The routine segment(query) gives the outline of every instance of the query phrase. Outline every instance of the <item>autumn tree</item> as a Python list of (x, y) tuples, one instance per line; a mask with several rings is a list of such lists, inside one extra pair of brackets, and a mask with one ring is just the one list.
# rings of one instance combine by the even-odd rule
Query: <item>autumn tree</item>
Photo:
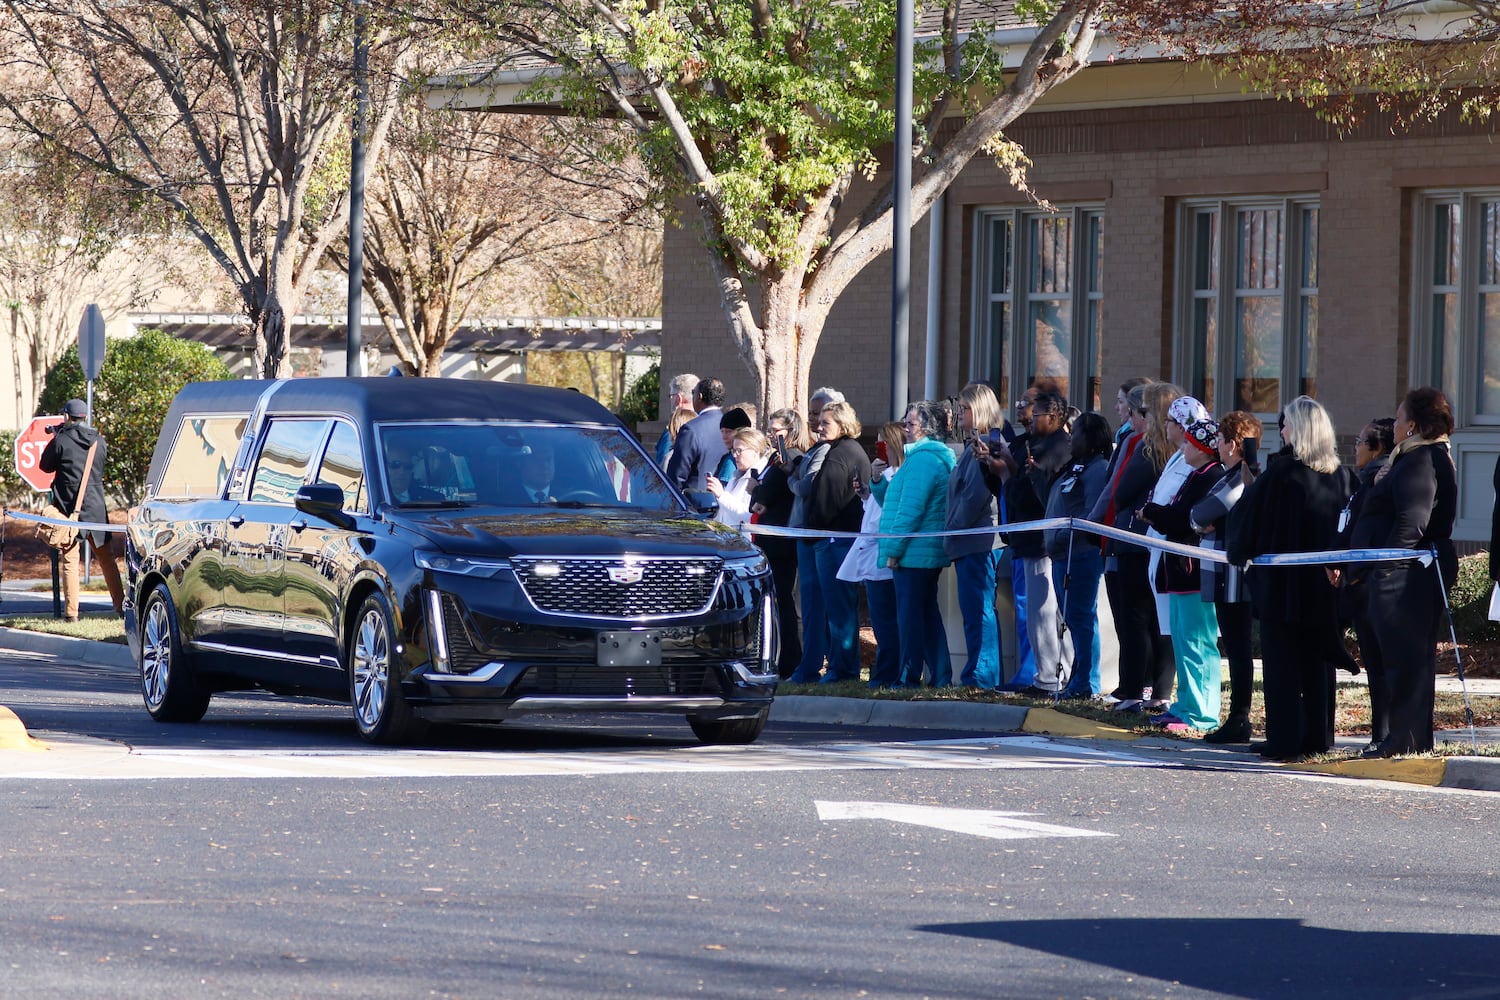
[[(368, 187), (363, 281), (396, 354), (409, 374), (437, 376), (447, 344), (465, 319), (505, 301), (552, 299), (551, 290), (608, 259), (612, 243), (627, 232), (659, 244), (659, 219), (640, 160), (601, 158), (580, 141), (579, 130), (601, 134), (612, 127), (521, 116), (499, 116), (430, 109), (419, 98), (404, 103), (393, 124), (384, 154), (372, 171)], [(335, 244), (335, 259), (347, 270), (347, 245)], [(515, 287), (528, 284), (538, 292), (518, 297)]]
[[(313, 271), (346, 224), (353, 22), (350, 4), (326, 0), (222, 0), (213, 4), (172, 0), (125, 4), (104, 0), (7, 0), (0, 24), (0, 51), (13, 83), (0, 91), (0, 120), (117, 184), (123, 191), (163, 202), (227, 277), (251, 323), (256, 371), (267, 377), (286, 375), (290, 317), (295, 314)], [(368, 26), (371, 49), (372, 112), (368, 150), (377, 159), (391, 112), (403, 46), (373, 13)]]
[(1374, 107), (1390, 114), (1399, 127), (1430, 119), (1455, 106), (1465, 118), (1477, 120), (1491, 117), (1500, 99), (1500, 4), (1489, 2), (1452, 2), (1437, 4), (1415, 0), (1367, 0), (1359, 4), (1284, 4), (1261, 0), (1244, 4), (1235, 19), (1215, 23), (1201, 17), (1211, 5), (1191, 0), (1205, 28), (1204, 46), (1225, 52), (1217, 61), (1226, 75), (1232, 74), (1248, 90), (1308, 104), (1336, 126), (1348, 127)]
[(34, 412), (48, 372), (75, 340), (84, 304), (99, 303), (107, 317), (142, 304), (175, 272), (156, 247), (162, 230), (162, 219), (118, 196), (93, 173), (65, 160), (46, 159), (46, 150), (9, 145), (4, 147), (8, 167), (0, 176), (0, 301), (4, 306), (0, 329), (9, 343), (10, 369), (14, 376), (15, 413), (22, 418)]

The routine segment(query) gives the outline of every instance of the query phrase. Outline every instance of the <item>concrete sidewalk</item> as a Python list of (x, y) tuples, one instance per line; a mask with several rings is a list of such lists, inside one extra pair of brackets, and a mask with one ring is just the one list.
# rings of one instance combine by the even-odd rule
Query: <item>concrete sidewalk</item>
[[(1320, 764), (1269, 764), (1242, 746), (1215, 746), (1196, 739), (1146, 735), (1051, 709), (1019, 705), (954, 701), (905, 701), (815, 696), (778, 696), (770, 714), (773, 722), (957, 731), (993, 735), (1023, 732), (1075, 739), (1125, 740), (1153, 750), (1198, 755), (1222, 767), (1240, 764), (1472, 790), (1500, 791), (1500, 757), (1455, 757), (1365, 761), (1356, 759)], [(127, 646), (0, 627), (0, 651), (44, 654), (119, 671), (133, 671), (135, 666)], [(10, 711), (0, 706), (0, 750), (44, 750)], [(1500, 679), (1469, 680), (1470, 695), (1500, 696)], [(1476, 729), (1474, 736), (1480, 746), (1500, 745), (1500, 728)], [(1438, 742), (1470, 743), (1467, 729), (1438, 732)], [(1367, 742), (1362, 737), (1343, 737), (1338, 746), (1355, 752)], [(1458, 691), (1457, 678), (1439, 678), (1439, 689)]]

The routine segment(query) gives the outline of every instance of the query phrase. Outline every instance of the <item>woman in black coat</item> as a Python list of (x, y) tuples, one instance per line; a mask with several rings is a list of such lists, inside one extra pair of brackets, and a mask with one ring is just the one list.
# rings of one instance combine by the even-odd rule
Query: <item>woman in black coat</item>
[[(790, 468), (803, 456), (808, 442), (801, 414), (792, 408), (772, 412), (768, 421), (769, 435), (773, 445), (770, 462), (751, 495), (751, 509), (757, 516), (757, 523), (775, 526), (787, 526), (794, 501), (787, 479)], [(783, 679), (788, 678), (801, 662), (800, 621), (796, 601), (798, 568), (798, 542), (792, 538), (763, 535), (751, 535), (766, 556), (772, 572), (776, 596), (780, 641), (778, 672)]]
[[(820, 415), (819, 439), (829, 444), (826, 456), (812, 481), (811, 491), (806, 498), (804, 526), (812, 530), (857, 534), (861, 530), (863, 515), (862, 490), (872, 481), (869, 458), (857, 440), (862, 430), (854, 410), (846, 401), (826, 404)], [(812, 547), (816, 565), (799, 567), (800, 573), (815, 571), (826, 615), (828, 639), (827, 669), (820, 680), (825, 683), (859, 679), (861, 669), (859, 644), (858, 585), (838, 578), (838, 573), (853, 544), (853, 538), (819, 538)]]
[[(1330, 750), (1334, 744), (1334, 665), (1350, 665), (1337, 615), (1336, 589), (1321, 565), (1302, 566), (1250, 566), (1246, 578), (1261, 629), (1266, 741), (1257, 750), (1269, 760), (1290, 760)], [(1283, 409), (1281, 434), (1284, 446), (1229, 514), (1228, 556), (1236, 566), (1266, 554), (1326, 551), (1338, 548), (1338, 518), (1351, 492), (1351, 478), (1337, 458), (1333, 425), (1324, 407), (1303, 395)]]
[(1457, 557), (1450, 538), (1456, 514), (1457, 475), (1446, 443), (1454, 425), (1449, 403), (1441, 391), (1429, 386), (1410, 391), (1396, 411), (1394, 434), (1396, 444), (1389, 466), (1365, 495), (1351, 534), (1352, 548), (1394, 548), (1436, 552), (1436, 568), (1412, 561), (1352, 564), (1348, 568), (1350, 590), (1363, 605), (1362, 619), (1374, 634), (1360, 638), (1368, 670), (1383, 675), (1388, 704), (1388, 733), (1364, 752), (1365, 757), (1380, 758), (1432, 750), (1436, 648), (1444, 607), (1443, 587), (1452, 588), (1457, 572)]

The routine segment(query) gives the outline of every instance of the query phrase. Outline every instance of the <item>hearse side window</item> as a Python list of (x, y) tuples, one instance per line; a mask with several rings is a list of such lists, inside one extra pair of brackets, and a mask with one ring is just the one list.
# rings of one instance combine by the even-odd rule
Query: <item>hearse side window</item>
[(305, 482), (312, 459), (318, 452), (327, 433), (328, 421), (316, 419), (274, 419), (271, 424), (258, 460), (250, 491), (249, 501), (290, 504), (297, 489)]
[(322, 460), (316, 481), (337, 484), (344, 492), (344, 510), (364, 512), (367, 508), (365, 487), (366, 479), (363, 468), (358, 434), (351, 425), (338, 420), (334, 426), (331, 438)]
[(195, 498), (220, 496), (248, 419), (243, 415), (224, 414), (212, 416), (189, 416), (184, 418), (175, 437), (172, 450), (161, 478), (154, 491), (155, 496), (165, 498)]

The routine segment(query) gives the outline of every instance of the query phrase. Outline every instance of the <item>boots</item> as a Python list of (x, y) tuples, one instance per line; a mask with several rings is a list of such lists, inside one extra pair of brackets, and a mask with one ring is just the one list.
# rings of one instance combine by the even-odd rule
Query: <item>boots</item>
[(1204, 737), (1205, 742), (1215, 744), (1227, 744), (1248, 743), (1251, 738), (1251, 725), (1247, 715), (1239, 715), (1231, 714), (1220, 727)]

